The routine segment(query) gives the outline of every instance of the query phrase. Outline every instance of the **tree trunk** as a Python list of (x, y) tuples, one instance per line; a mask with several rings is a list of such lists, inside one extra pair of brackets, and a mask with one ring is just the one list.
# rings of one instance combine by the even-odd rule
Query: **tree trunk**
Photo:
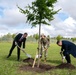
[(39, 36), (38, 47), (38, 63), (37, 67), (39, 67), (40, 61), (40, 41), (41, 29), (41, 22), (39, 25)]

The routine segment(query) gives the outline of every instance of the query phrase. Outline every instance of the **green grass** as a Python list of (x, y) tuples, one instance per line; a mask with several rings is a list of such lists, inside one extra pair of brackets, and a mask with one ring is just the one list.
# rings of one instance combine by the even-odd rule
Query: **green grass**
[[(56, 69), (47, 71), (43, 73), (39, 73), (31, 72), (27, 71), (29, 72), (24, 71), (20, 71), (19, 68), (19, 66), (24, 64), (26, 64), (21, 61), (26, 58), (27, 58), (23, 52), (21, 52), (21, 59), (18, 63), (17, 58), (17, 52), (16, 47), (14, 50), (11, 57), (8, 59), (6, 58), (8, 54), (9, 50), (11, 46), (11, 43), (5, 43), (7, 42), (3, 43), (5, 42), (1, 43), (0, 44), (0, 75), (76, 75), (76, 70), (62, 69)], [(52, 65), (54, 65), (55, 66), (60, 64), (61, 62), (61, 57), (59, 53), (60, 51), (60, 47), (59, 47), (55, 44), (51, 44), (49, 49), (48, 50), (48, 55), (47, 62), (45, 63)], [(35, 55), (37, 50), (37, 44), (35, 43), (26, 43), (26, 52), (32, 55), (32, 57), (33, 59)], [(71, 56), (71, 60), (73, 65), (76, 66), (76, 59)]]

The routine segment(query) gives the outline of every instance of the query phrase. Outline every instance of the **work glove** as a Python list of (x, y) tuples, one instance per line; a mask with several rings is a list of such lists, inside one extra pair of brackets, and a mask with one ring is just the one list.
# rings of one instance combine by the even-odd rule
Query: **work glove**
[(37, 59), (38, 57), (41, 58), (43, 56), (39, 54), (39, 57), (37, 54), (36, 57)]
[(63, 56), (63, 59), (65, 59), (65, 56)]

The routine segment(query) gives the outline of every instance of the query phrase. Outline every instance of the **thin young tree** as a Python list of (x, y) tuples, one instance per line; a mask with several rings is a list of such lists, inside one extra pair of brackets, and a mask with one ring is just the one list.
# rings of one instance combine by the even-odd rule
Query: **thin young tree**
[[(18, 6), (19, 9), (21, 13), (25, 14), (27, 18), (27, 21), (25, 22), (31, 23), (32, 27), (37, 27), (35, 26), (39, 25), (39, 40), (40, 42), (41, 28), (41, 24), (46, 25), (51, 25), (48, 23), (54, 19), (54, 15), (58, 13), (57, 12), (60, 10), (56, 10), (55, 12), (54, 8), (54, 4), (58, 1), (56, 0), (34, 0), (36, 1), (32, 2), (32, 5), (28, 5), (23, 9)], [(40, 48), (40, 44), (38, 41), (38, 54), (39, 56)], [(38, 68), (39, 66), (39, 61), (38, 63)]]

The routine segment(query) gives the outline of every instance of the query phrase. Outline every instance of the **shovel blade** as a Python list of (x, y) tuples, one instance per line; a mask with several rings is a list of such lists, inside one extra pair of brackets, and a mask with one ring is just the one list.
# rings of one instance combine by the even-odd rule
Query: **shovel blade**
[(31, 55), (27, 54), (25, 55), (29, 58), (31, 58)]

